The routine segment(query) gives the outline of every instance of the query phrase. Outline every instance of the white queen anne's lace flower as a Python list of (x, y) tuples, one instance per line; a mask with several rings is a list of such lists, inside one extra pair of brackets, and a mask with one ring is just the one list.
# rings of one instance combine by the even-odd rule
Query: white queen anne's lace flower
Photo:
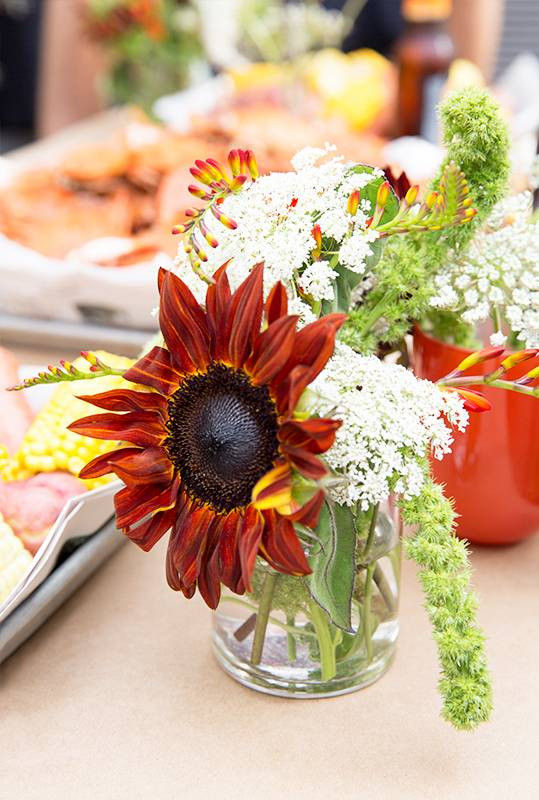
[(402, 366), (385, 363), (373, 356), (361, 356), (343, 344), (338, 344), (334, 355), (309, 392), (309, 400), (321, 415), (330, 413), (343, 421), (334, 445), (327, 454), (328, 465), (343, 477), (343, 482), (331, 490), (336, 501), (348, 505), (358, 504), (364, 509), (383, 500), (394, 490), (407, 498), (419, 494), (424, 480), (423, 460), (430, 450), (437, 459), (450, 451), (453, 438), (451, 426), (464, 430), (469, 419), (461, 399), (456, 393), (442, 392), (431, 382), (417, 378)]
[[(219, 242), (216, 248), (205, 248), (208, 261), (203, 264), (204, 271), (210, 275), (224, 262), (232, 259), (227, 271), (233, 290), (247, 276), (253, 265), (265, 261), (265, 282), (267, 290), (278, 280), (282, 281), (292, 297), (296, 294), (296, 285), (314, 301), (332, 300), (334, 296), (333, 281), (338, 276), (334, 268), (340, 262), (360, 274), (366, 273), (366, 260), (372, 254), (371, 245), (379, 234), (367, 228), (367, 221), (372, 210), (368, 201), (363, 197), (354, 216), (347, 212), (347, 200), (353, 191), (362, 189), (384, 174), (379, 170), (356, 172), (351, 171), (353, 164), (338, 157), (328, 157), (332, 148), (305, 148), (292, 159), (293, 171), (262, 176), (238, 193), (227, 196), (219, 207), (220, 211), (237, 223), (237, 228), (232, 230), (221, 225), (212, 217), (206, 223)], [(192, 271), (189, 259), (182, 242), (175, 263), (175, 269), (201, 301), (204, 297), (205, 285)], [(325, 240), (333, 242), (331, 255), (316, 262), (312, 255), (316, 243), (313, 237), (313, 225), (318, 225)], [(296, 298), (305, 308), (301, 313), (302, 318), (308, 318), (310, 307), (300, 298)]]
[[(504, 319), (524, 345), (531, 348), (539, 346), (539, 222), (531, 222), (531, 193), (525, 192), (505, 200), (496, 206), (485, 226), (476, 236), (464, 254), (444, 265), (435, 279), (436, 293), (430, 302), (433, 307), (450, 309), (461, 314), (463, 321), (473, 325), (483, 321), (492, 316)], [(498, 329), (491, 338), (491, 344), (504, 344), (506, 339)]]

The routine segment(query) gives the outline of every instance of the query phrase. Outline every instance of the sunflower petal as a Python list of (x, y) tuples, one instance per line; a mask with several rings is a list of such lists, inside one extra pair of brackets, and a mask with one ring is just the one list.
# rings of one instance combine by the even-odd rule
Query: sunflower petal
[(320, 458), (301, 447), (295, 447), (288, 445), (284, 445), (282, 450), (288, 457), (296, 469), (303, 475), (314, 480), (319, 480), (323, 477), (328, 474), (328, 469), (320, 459)]
[(288, 300), (286, 290), (283, 284), (279, 281), (272, 288), (267, 298), (265, 305), (265, 312), (268, 325), (270, 325), (278, 319), (286, 315), (288, 310)]
[(199, 575), (214, 512), (207, 506), (195, 506), (189, 503), (185, 513), (178, 518), (175, 527), (176, 536), (174, 550), (172, 557), (174, 566), (181, 578), (182, 584), (188, 588), (195, 584)]
[(261, 513), (255, 509), (252, 505), (248, 505), (240, 521), (239, 546), (239, 550), (242, 572), (242, 577), (247, 593), (252, 591), (251, 579), (255, 564), (264, 528), (264, 520)]
[(127, 487), (117, 492), (114, 499), (116, 512), (116, 523), (119, 529), (126, 529), (143, 519), (149, 514), (172, 507), (175, 503), (178, 492), (178, 480), (174, 481), (164, 488), (158, 484)]
[(134, 411), (123, 414), (107, 413), (88, 416), (69, 424), (68, 429), (76, 433), (94, 438), (115, 441), (126, 441), (141, 447), (159, 445), (167, 435), (166, 430), (160, 417), (155, 412), (143, 411)]
[(93, 395), (86, 395), (80, 396), (77, 398), (95, 406), (106, 410), (118, 412), (145, 410), (159, 411), (165, 414), (167, 407), (167, 399), (157, 392), (149, 392), (137, 391), (129, 389), (113, 389), (111, 390)]
[[(178, 510), (174, 525), (171, 531), (167, 548), (166, 561), (166, 577), (168, 585), (175, 591), (182, 591), (186, 594), (182, 586), (182, 581), (174, 562), (174, 559), (177, 546), (178, 540), (182, 532), (182, 522), (186, 517), (190, 519), (191, 507), (191, 503), (184, 494), (180, 493), (180, 499), (184, 501), (182, 505)], [(193, 585), (192, 595), (197, 588)]]
[(343, 423), (339, 420), (321, 418), (314, 418), (303, 421), (295, 420), (290, 420), (281, 425), (279, 432), (279, 439), (286, 444), (304, 448), (310, 452), (319, 454), (327, 451), (334, 443), (337, 431)]
[(274, 568), (283, 573), (297, 576), (310, 574), (311, 570), (299, 539), (292, 523), (288, 520), (277, 516), (274, 524), (266, 524), (260, 548), (262, 554)]
[(325, 495), (324, 491), (320, 489), (313, 494), (309, 501), (292, 513), (284, 515), (291, 521), (299, 523), (314, 530), (317, 526)]
[(127, 455), (132, 455), (136, 453), (141, 452), (140, 448), (132, 447), (134, 448), (121, 448), (117, 450), (107, 452), (97, 456), (85, 465), (79, 474), (79, 478), (86, 479), (93, 479), (113, 472), (115, 463), (119, 461)]
[(288, 462), (283, 462), (269, 471), (259, 479), (252, 491), (252, 503), (255, 509), (264, 510), (275, 508), (280, 508), (289, 509), (292, 499), (292, 481), (290, 468)]
[(263, 262), (256, 265), (232, 296), (229, 319), (227, 325), (228, 351), (230, 360), (235, 367), (239, 368), (245, 363), (251, 351), (254, 342), (259, 334), (262, 316), (263, 300)]
[(288, 316), (280, 318), (270, 325), (255, 341), (252, 353), (245, 366), (246, 371), (252, 375), (254, 385), (268, 383), (280, 370), (288, 360), (292, 352), (296, 336), (296, 326), (299, 316)]
[(133, 542), (146, 552), (150, 551), (153, 547), (173, 525), (177, 514), (175, 507), (161, 511), (158, 511), (136, 527), (130, 527), (125, 529), (124, 533)]
[(298, 333), (292, 357), (296, 364), (304, 364), (312, 367), (316, 377), (323, 368), (334, 351), (335, 339), (337, 332), (347, 319), (347, 315), (339, 313), (332, 313), (302, 328)]
[(112, 468), (118, 477), (129, 487), (140, 485), (161, 484), (170, 484), (173, 478), (174, 468), (165, 450), (161, 447), (151, 447), (127, 454), (121, 459), (117, 459)]
[(209, 332), (205, 313), (186, 284), (171, 272), (165, 270), (161, 280), (159, 318), (161, 331), (171, 355), (172, 362), (182, 373), (189, 373), (207, 366), (210, 360), (209, 339)]
[(276, 404), (280, 414), (286, 416), (290, 416), (296, 407), (302, 394), (311, 381), (311, 376), (312, 372), (311, 367), (300, 365), (293, 368), (285, 379), (279, 384), (275, 378), (272, 383), (276, 397)]
[(234, 592), (238, 591), (238, 583), (241, 578), (241, 562), (239, 556), (239, 547), (238, 543), (240, 528), (239, 524), (240, 520), (240, 514), (236, 511), (231, 511), (223, 520), (218, 548), (219, 554), (219, 564), (221, 579), (224, 584)]
[(165, 396), (172, 395), (179, 385), (180, 375), (172, 365), (170, 352), (163, 347), (155, 346), (152, 350), (136, 362), (124, 375), (125, 380), (148, 386)]
[(228, 358), (228, 351), (226, 337), (226, 330), (232, 294), (226, 270), (229, 260), (213, 274), (214, 283), (208, 287), (206, 298), (206, 307), (212, 354), (213, 358), (217, 360)]
[(306, 385), (313, 380), (322, 370), (334, 351), (336, 334), (347, 318), (345, 314), (335, 313), (321, 318), (300, 329), (297, 333), (291, 357), (287, 363), (274, 379), (274, 385), (279, 386), (291, 371), (298, 366), (310, 367), (312, 372), (304, 374), (311, 375)]
[(198, 588), (201, 595), (206, 603), (211, 609), (215, 609), (219, 603), (221, 592), (221, 585), (219, 571), (219, 556), (218, 547), (222, 524), (222, 517), (216, 516), (213, 521), (208, 537), (206, 548), (198, 578)]

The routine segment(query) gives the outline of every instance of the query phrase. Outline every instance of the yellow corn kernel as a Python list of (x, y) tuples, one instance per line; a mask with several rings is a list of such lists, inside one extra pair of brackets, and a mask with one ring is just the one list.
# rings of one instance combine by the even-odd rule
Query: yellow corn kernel
[(13, 532), (11, 528), (4, 520), (0, 513), (0, 604), (4, 601), (19, 582), (28, 569), (32, 561), (32, 555), (26, 550), (25, 550), (21, 541)]
[[(66, 470), (77, 476), (83, 466), (98, 455), (115, 449), (119, 443), (89, 438), (67, 430), (67, 426), (72, 422), (83, 417), (99, 411), (76, 396), (95, 394), (115, 388), (126, 388), (134, 386), (119, 376), (107, 376), (101, 378), (60, 384), (55, 389), (52, 396), (38, 414), (26, 434), (15, 458), (10, 460), (5, 466), (0, 459), (0, 474), (4, 480), (14, 480), (41, 472), (51, 472), (57, 470)], [(129, 359), (98, 351), (98, 356), (109, 365), (127, 369), (133, 362)], [(90, 489), (111, 481), (110, 475), (95, 479), (84, 481), (86, 488)], [(87, 367), (86, 363), (80, 359), (74, 362), (77, 366)]]

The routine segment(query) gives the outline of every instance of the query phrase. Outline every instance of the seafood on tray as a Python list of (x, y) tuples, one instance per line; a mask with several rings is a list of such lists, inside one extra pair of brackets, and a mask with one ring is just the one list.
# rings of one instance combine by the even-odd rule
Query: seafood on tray
[(230, 149), (239, 144), (256, 149), (261, 172), (288, 170), (291, 156), (308, 141), (315, 146), (331, 140), (345, 156), (380, 166), (384, 165), (383, 149), (387, 141), (375, 133), (353, 131), (341, 117), (313, 115), (308, 108), (295, 111), (282, 103), (268, 103), (266, 98), (254, 95), (246, 102), (239, 97), (219, 106), (209, 115), (192, 117), (188, 134), (149, 121), (139, 113), (121, 129), (102, 141), (82, 145), (67, 152), (55, 166), (21, 173), (0, 196), (0, 232), (10, 239), (51, 258), (75, 260), (86, 243), (98, 239), (131, 239), (130, 255), (116, 264), (115, 246), (109, 253), (104, 245), (100, 257), (88, 261), (98, 267), (125, 266), (150, 262), (148, 249), (174, 256), (178, 243), (169, 235), (172, 225), (183, 221), (184, 209), (191, 203), (187, 187), (192, 180), (188, 169), (205, 148), (218, 158), (225, 158)]

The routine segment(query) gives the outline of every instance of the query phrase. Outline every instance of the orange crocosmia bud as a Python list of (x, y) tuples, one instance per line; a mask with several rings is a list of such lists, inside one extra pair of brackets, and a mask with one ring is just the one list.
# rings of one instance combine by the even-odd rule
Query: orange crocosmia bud
[(377, 205), (381, 207), (385, 206), (388, 200), (390, 192), (390, 185), (388, 181), (384, 181), (380, 186), (377, 193)]
[(232, 176), (235, 177), (241, 172), (241, 163), (239, 151), (236, 149), (234, 149), (229, 152), (227, 160), (232, 173)]
[(502, 345), (497, 347), (489, 347), (473, 353), (462, 360), (455, 369), (452, 374), (460, 373), (494, 358), (497, 358), (505, 352), (505, 348)]
[(419, 191), (419, 185), (412, 185), (408, 190), (405, 196), (405, 201), (408, 206), (413, 206), (416, 201)]
[(251, 150), (246, 150), (246, 160), (247, 166), (251, 176), (252, 180), (256, 180), (259, 176), (259, 171), (257, 161), (254, 152)]
[(230, 184), (230, 190), (234, 193), (240, 190), (247, 180), (247, 175), (240, 174), (235, 177)]
[(492, 406), (487, 398), (477, 390), (460, 387), (442, 387), (442, 391), (450, 391), (457, 392), (463, 400), (465, 408), (469, 411), (475, 413), (482, 413), (491, 410)]
[(431, 210), (437, 202), (438, 192), (434, 191), (433, 191), (429, 193), (425, 199), (425, 204), (429, 210)]
[[(191, 167), (189, 170), (192, 176), (197, 180), (206, 185), (210, 185), (213, 181), (213, 177), (205, 167), (203, 170), (196, 167)], [(196, 162), (200, 163), (204, 164), (204, 162)]]
[(519, 379), (515, 381), (516, 384), (521, 385), (527, 385), (532, 383), (539, 378), (539, 365), (531, 370)]
[(508, 356), (500, 363), (506, 372), (519, 364), (534, 357), (539, 354), (539, 349), (534, 348), (520, 351), (513, 353)]
[(354, 190), (350, 195), (347, 202), (347, 212), (353, 216), (355, 216), (357, 212), (360, 198), (360, 194), (359, 190)]

